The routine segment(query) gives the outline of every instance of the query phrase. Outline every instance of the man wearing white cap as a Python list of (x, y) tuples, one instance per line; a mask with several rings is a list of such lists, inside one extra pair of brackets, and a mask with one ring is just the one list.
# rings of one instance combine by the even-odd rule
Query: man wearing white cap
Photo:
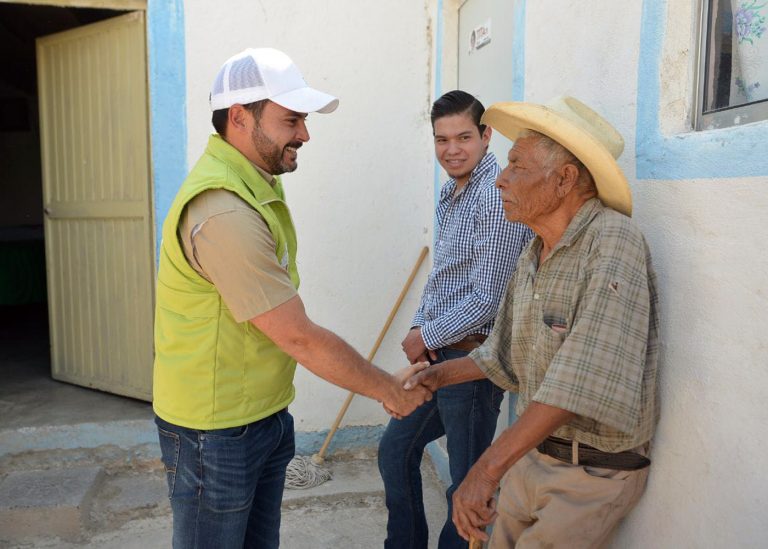
[[(547, 106), (524, 103), (501, 103), (490, 106), (482, 121), (515, 142), (498, 182), (507, 220), (525, 222), (537, 235), (522, 255), (507, 289), (490, 338), (467, 357), (433, 366), (408, 381), (406, 386), (424, 385), (431, 389), (486, 376), (501, 387), (519, 393), (516, 409), (519, 419), (481, 456), (454, 495), (453, 519), (461, 536), (488, 539), (481, 527), (495, 523), (489, 547), (598, 547), (605, 544), (620, 519), (630, 511), (643, 492), (650, 463), (647, 452), (660, 413), (657, 392), (658, 327), (656, 281), (649, 252), (643, 236), (631, 220), (631, 192), (616, 159), (624, 149), (622, 137), (607, 121), (575, 98), (564, 97)], [(498, 503), (493, 495), (500, 484)]]
[(155, 332), (154, 407), (174, 518), (173, 547), (270, 548), (279, 546), (280, 510), (286, 467), (294, 453), (293, 419), (286, 409), (294, 397), (293, 379), (296, 360), (327, 381), (380, 401), (395, 414), (406, 415), (432, 396), (428, 389), (414, 394), (403, 390), (401, 381), (369, 363), (336, 335), (311, 322), (297, 293), (296, 238), (279, 175), (296, 169), (299, 148), (310, 139), (305, 122), (307, 112), (329, 113), (337, 108), (338, 99), (308, 87), (295, 64), (280, 50), (251, 48), (229, 59), (218, 72), (210, 98), (216, 132), (210, 137), (207, 148), (182, 185), (164, 222), (158, 276)]

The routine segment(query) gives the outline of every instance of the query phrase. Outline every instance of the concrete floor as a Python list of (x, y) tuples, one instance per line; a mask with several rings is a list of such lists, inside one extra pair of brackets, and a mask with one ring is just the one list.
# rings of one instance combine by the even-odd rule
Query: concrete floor
[(100, 422), (119, 420), (148, 419), (153, 417), (151, 404), (52, 380), (50, 366), (47, 311), (44, 306), (0, 307), (0, 372), (3, 382), (0, 386), (0, 430), (47, 426), (70, 425), (96, 421)]
[[(84, 497), (78, 504), (41, 509), (49, 502), (14, 507), (13, 501), (0, 501), (0, 547), (24, 547), (152, 549), (170, 546), (171, 522), (165, 482), (154, 433), (146, 437), (147, 425), (153, 416), (150, 404), (54, 381), (50, 376), (46, 311), (41, 307), (0, 310), (0, 429), (0, 492), (17, 478), (46, 478), (55, 487), (58, 475), (86, 471), (89, 485), (83, 488)], [(386, 510), (383, 500), (383, 488), (371, 448), (341, 455), (327, 462), (335, 479), (311, 490), (286, 490), (283, 505), (282, 547), (293, 549), (336, 547), (368, 548), (382, 546), (386, 531)], [(444, 488), (427, 457), (423, 467), (425, 503), (434, 547), (446, 513)], [(65, 511), (77, 521), (76, 533), (69, 529), (46, 531)], [(14, 522), (17, 516), (33, 524), (32, 529), (16, 539), (8, 533), (12, 530), (23, 533), (24, 529)], [(29, 486), (30, 493), (42, 487)], [(130, 430), (140, 429), (139, 437)]]
[[(157, 549), (170, 547), (172, 526), (163, 470), (147, 468), (142, 471), (127, 469), (112, 470), (104, 475), (82, 521), (86, 526), (77, 531), (65, 530), (53, 534), (40, 519), (44, 515), (39, 511), (32, 511), (21, 519), (38, 524), (37, 530), (20, 535), (19, 527), (7, 526), (5, 534), (0, 530), (0, 547), (73, 549), (79, 547), (98, 549)], [(283, 501), (281, 547), (288, 549), (316, 549), (341, 547), (367, 549), (382, 546), (386, 535), (386, 510), (383, 499), (383, 488), (375, 460), (365, 455), (326, 462), (326, 466), (335, 475), (331, 481), (309, 490), (286, 490)], [(446, 508), (442, 486), (428, 461), (423, 466), (425, 508), (431, 533), (430, 547), (436, 547), (438, 534), (446, 515)], [(57, 512), (48, 509), (45, 523), (60, 522)]]

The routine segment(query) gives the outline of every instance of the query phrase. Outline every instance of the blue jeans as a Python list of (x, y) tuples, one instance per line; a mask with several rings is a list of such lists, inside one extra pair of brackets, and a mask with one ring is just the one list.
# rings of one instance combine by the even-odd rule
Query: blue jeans
[[(385, 548), (406, 549), (427, 548), (428, 528), (424, 510), (420, 467), (425, 445), (446, 434), (451, 479), (452, 483), (446, 492), (448, 514), (439, 539), (439, 549), (466, 548), (469, 544), (459, 536), (452, 521), (452, 496), (471, 467), (492, 441), (504, 391), (488, 380), (484, 379), (445, 387), (438, 390), (432, 399), (402, 420), (391, 420), (379, 444), (378, 462), (385, 488), (386, 504), (389, 512)], [(437, 352), (439, 362), (468, 355), (463, 351), (442, 349)]]
[(280, 514), (286, 468), (295, 452), (293, 419), (286, 409), (273, 415), (256, 422), (238, 427), (216, 430), (194, 430), (176, 426), (156, 417), (163, 463), (165, 467), (173, 516), (173, 549), (244, 548), (279, 548)]

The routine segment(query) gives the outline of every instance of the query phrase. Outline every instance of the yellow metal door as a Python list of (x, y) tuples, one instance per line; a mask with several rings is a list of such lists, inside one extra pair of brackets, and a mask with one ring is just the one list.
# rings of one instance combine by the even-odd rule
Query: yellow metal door
[(48, 278), (52, 373), (55, 379), (141, 399), (151, 400), (154, 252), (150, 196), (147, 83), (144, 13), (137, 12), (37, 39), (38, 77), (45, 214), (45, 236)]

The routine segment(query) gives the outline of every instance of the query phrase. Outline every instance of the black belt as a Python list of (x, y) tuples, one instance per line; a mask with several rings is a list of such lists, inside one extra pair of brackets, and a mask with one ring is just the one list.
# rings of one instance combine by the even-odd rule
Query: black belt
[[(651, 462), (648, 458), (637, 453), (629, 451), (614, 453), (605, 452), (584, 444), (578, 443), (578, 465), (613, 469), (618, 470), (638, 470), (649, 466)], [(554, 437), (549, 437), (536, 447), (539, 452), (567, 463), (573, 463), (572, 456), (572, 441)]]
[(447, 345), (443, 348), (470, 352), (481, 345), (487, 339), (487, 335), (483, 334), (470, 334), (461, 340)]

